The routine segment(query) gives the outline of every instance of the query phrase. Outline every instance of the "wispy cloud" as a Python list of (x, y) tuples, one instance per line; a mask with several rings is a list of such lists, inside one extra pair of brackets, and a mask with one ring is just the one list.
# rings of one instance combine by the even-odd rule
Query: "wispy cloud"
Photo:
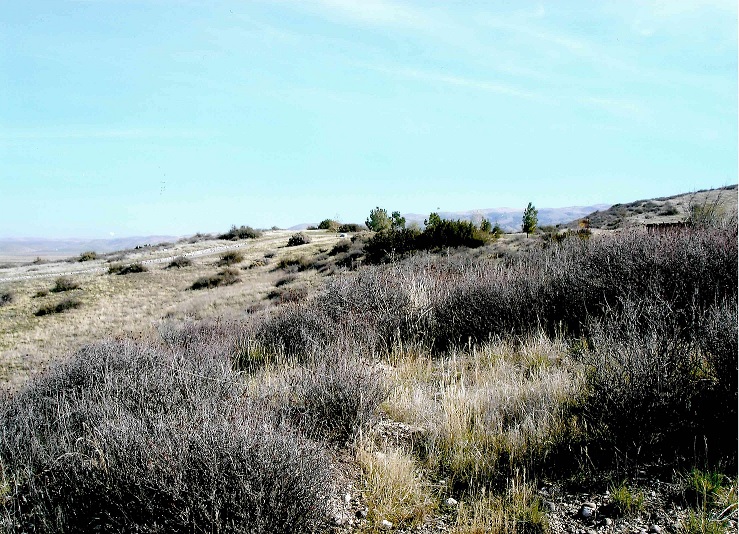
[(385, 67), (371, 66), (370, 69), (380, 72), (409, 79), (419, 80), (482, 91), (535, 100), (544, 100), (541, 95), (507, 84), (497, 82), (466, 77), (442, 72), (411, 68), (400, 67)]

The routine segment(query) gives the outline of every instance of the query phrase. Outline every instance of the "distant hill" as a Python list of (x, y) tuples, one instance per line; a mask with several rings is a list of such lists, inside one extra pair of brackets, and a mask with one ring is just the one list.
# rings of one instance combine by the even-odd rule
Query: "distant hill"
[(599, 209), (587, 214), (572, 219), (566, 226), (575, 228), (581, 219), (588, 218), (590, 228), (613, 229), (650, 224), (672, 223), (685, 221), (688, 217), (692, 207), (715, 210), (718, 216), (737, 214), (737, 184), (720, 188), (673, 195), (673, 196), (639, 200), (625, 204), (616, 204), (606, 209)]
[(174, 236), (167, 236), (156, 235), (152, 236), (140, 236), (106, 239), (55, 239), (33, 238), (0, 238), (0, 257), (7, 258), (32, 259), (39, 257), (47, 259), (59, 259), (74, 256), (86, 251), (92, 251), (103, 253), (118, 251), (148, 244), (153, 245), (163, 242), (170, 242), (178, 239)]

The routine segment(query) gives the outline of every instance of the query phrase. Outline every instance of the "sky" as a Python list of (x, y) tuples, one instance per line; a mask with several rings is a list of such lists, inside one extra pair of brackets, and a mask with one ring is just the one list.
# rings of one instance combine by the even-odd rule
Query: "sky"
[(150, 0), (0, 0), (0, 237), (95, 237), (186, 234), (225, 231), (233, 224), (265, 228), (317, 222), (326, 218), (361, 223), (375, 206), (410, 214), (524, 206), (551, 207), (627, 202), (737, 183), (737, 4), (735, 0), (490, 1), (476, 0), (245, 0), (235, 1)]

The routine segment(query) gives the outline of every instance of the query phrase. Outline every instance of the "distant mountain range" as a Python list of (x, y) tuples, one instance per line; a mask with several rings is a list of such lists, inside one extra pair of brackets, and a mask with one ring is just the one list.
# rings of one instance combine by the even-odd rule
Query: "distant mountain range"
[[(482, 218), (486, 218), (493, 224), (498, 224), (504, 231), (509, 232), (521, 231), (523, 208), (512, 208), (502, 207), (500, 208), (491, 208), (454, 212), (438, 212), (441, 217), (445, 219), (474, 221), (479, 222)], [(596, 205), (555, 208), (538, 208), (538, 225), (551, 225), (564, 224), (584, 217), (593, 212), (610, 208), (611, 204), (596, 204)], [(407, 224), (416, 223), (423, 226), (424, 220), (428, 218), (428, 214), (420, 214), (408, 213), (403, 215), (406, 219)], [(318, 223), (309, 224), (305, 223), (290, 227), (289, 230), (303, 230), (310, 226), (314, 226)]]
[(157, 235), (153, 236), (140, 236), (103, 239), (72, 239), (16, 238), (0, 238), (0, 256), (26, 258), (41, 257), (47, 259), (57, 259), (74, 256), (86, 251), (94, 251), (100, 253), (112, 252), (136, 247), (148, 244), (153, 245), (163, 242), (172, 242), (179, 238), (172, 236), (166, 236)]
[[(510, 232), (521, 231), (522, 218), (524, 209), (503, 207), (499, 208), (490, 208), (456, 212), (439, 212), (440, 216), (445, 219), (480, 221), (483, 217), (488, 219), (493, 225), (497, 224), (505, 231)], [(610, 204), (598, 204), (587, 206), (577, 206), (557, 208), (538, 208), (538, 226), (564, 224), (582, 218), (595, 211), (602, 210), (609, 208)], [(415, 222), (421, 225), (428, 215), (412, 214), (405, 214), (407, 222)]]

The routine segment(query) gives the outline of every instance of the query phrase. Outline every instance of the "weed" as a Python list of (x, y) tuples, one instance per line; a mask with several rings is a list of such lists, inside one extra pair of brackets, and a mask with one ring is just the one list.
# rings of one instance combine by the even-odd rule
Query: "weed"
[(640, 491), (634, 492), (630, 490), (625, 481), (617, 486), (610, 487), (610, 507), (617, 516), (632, 516), (637, 514), (644, 509), (644, 494)]

